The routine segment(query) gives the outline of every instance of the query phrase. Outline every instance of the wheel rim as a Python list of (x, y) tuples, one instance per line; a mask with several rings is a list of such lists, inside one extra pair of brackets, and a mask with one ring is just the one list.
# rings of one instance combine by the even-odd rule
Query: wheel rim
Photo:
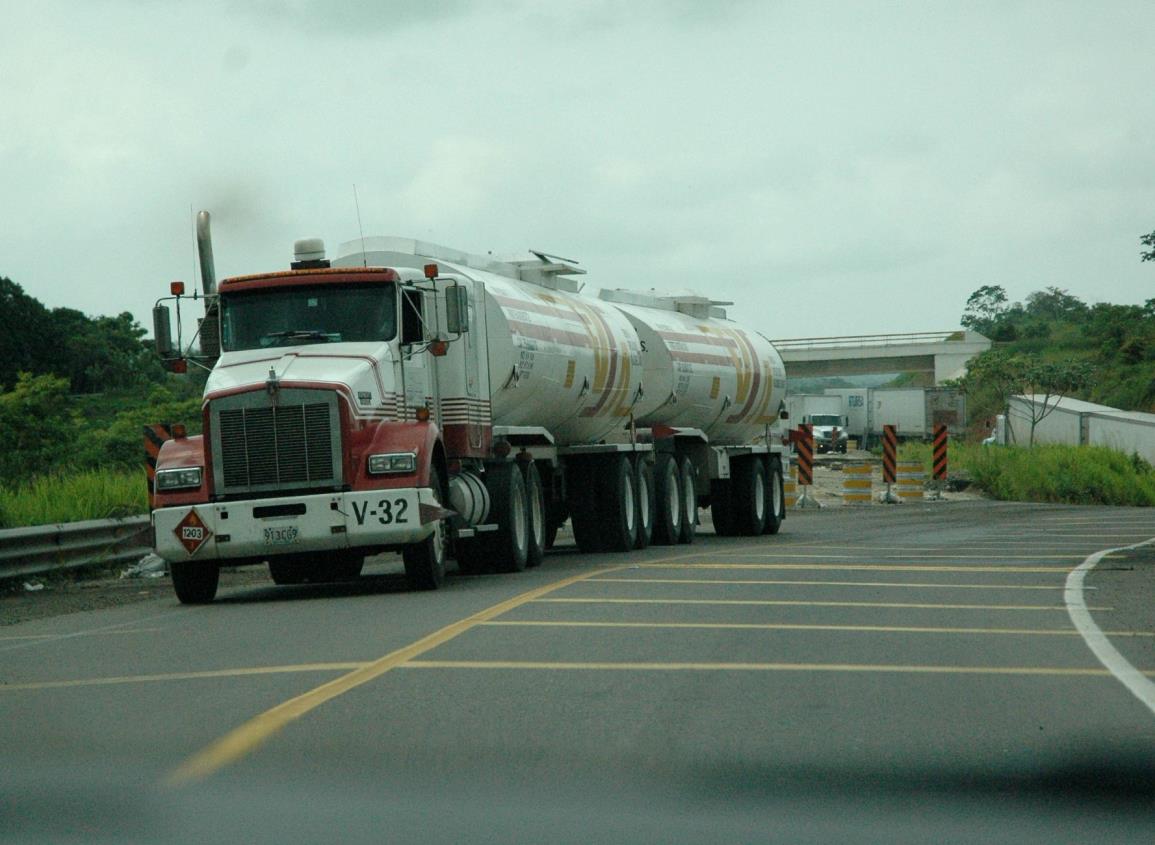
[(625, 512), (625, 521), (627, 532), (630, 537), (634, 537), (636, 524), (635, 517), (635, 510), (636, 506), (634, 498), (634, 486), (630, 473), (626, 472), (623, 476), (622, 501), (622, 506)]
[(544, 548), (544, 539), (545, 531), (543, 498), (539, 482), (529, 486), (531, 526), (536, 547)]
[(511, 507), (513, 511), (510, 525), (512, 537), (518, 549), (527, 548), (528, 541), (527, 516), (524, 487), (515, 487), (510, 500)]
[(692, 525), (696, 512), (696, 492), (695, 483), (692, 474), (688, 472), (684, 474), (683, 497), (686, 518)]
[(668, 522), (672, 530), (676, 532), (681, 527), (681, 516), (680, 493), (677, 473), (671, 461), (668, 466), (665, 502)]
[(783, 513), (783, 499), (782, 478), (780, 473), (776, 472), (773, 475), (772, 490), (773, 518), (777, 519)]
[(640, 528), (644, 531), (648, 529), (650, 525), (652, 517), (650, 510), (650, 493), (647, 480), (644, 473), (639, 473), (637, 480), (638, 504), (638, 509)]
[(766, 500), (765, 489), (765, 480), (763, 474), (759, 472), (755, 472), (754, 479), (753, 501), (755, 518), (759, 523), (764, 519), (766, 510), (765, 505)]

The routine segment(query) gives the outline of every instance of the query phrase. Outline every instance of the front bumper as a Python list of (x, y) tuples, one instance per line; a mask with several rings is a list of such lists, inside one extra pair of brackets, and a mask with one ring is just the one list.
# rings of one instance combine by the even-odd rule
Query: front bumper
[(191, 560), (263, 559), (281, 554), (338, 550), (362, 547), (400, 546), (418, 542), (432, 534), (443, 511), (429, 488), (403, 488), (371, 491), (270, 498), (179, 506), (155, 510), (152, 515), (157, 554), (169, 562)]

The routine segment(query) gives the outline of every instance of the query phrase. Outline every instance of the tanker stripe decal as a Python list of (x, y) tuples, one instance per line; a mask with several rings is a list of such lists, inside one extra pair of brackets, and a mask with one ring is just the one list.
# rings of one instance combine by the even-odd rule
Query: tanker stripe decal
[(593, 346), (589, 335), (558, 328), (509, 319), (509, 325), (512, 331), (527, 337), (573, 347), (586, 348)]
[(670, 341), (734, 348), (738, 345), (733, 339), (726, 337), (718, 337), (670, 331), (656, 331), (663, 340)]
[(535, 303), (494, 294), (493, 298), (501, 305), (512, 310), (520, 310), (563, 319), (573, 322), (583, 322), (572, 307), (566, 308)]
[(739, 337), (742, 342), (744, 349), (750, 353), (752, 364), (752, 381), (746, 403), (741, 410), (727, 419), (727, 423), (737, 423), (746, 417), (754, 405), (758, 395), (761, 382), (761, 370), (759, 366), (755, 350), (744, 332), (735, 330), (735, 334)]

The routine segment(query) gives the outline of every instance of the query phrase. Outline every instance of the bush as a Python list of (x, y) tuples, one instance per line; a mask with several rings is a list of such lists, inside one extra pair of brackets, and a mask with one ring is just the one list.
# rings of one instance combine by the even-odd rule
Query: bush
[(1129, 506), (1155, 506), (1155, 473), (1146, 465), (1121, 452), (1101, 447), (1048, 444), (1033, 447), (967, 447), (961, 450), (961, 463), (971, 476), (974, 483), (996, 499), (1077, 504), (1095, 504)]

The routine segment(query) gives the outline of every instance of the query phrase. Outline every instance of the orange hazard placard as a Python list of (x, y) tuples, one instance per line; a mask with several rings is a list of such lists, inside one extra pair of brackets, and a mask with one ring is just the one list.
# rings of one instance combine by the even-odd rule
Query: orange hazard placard
[(190, 556), (194, 555), (201, 547), (213, 535), (200, 517), (194, 507), (174, 528), (174, 534)]

